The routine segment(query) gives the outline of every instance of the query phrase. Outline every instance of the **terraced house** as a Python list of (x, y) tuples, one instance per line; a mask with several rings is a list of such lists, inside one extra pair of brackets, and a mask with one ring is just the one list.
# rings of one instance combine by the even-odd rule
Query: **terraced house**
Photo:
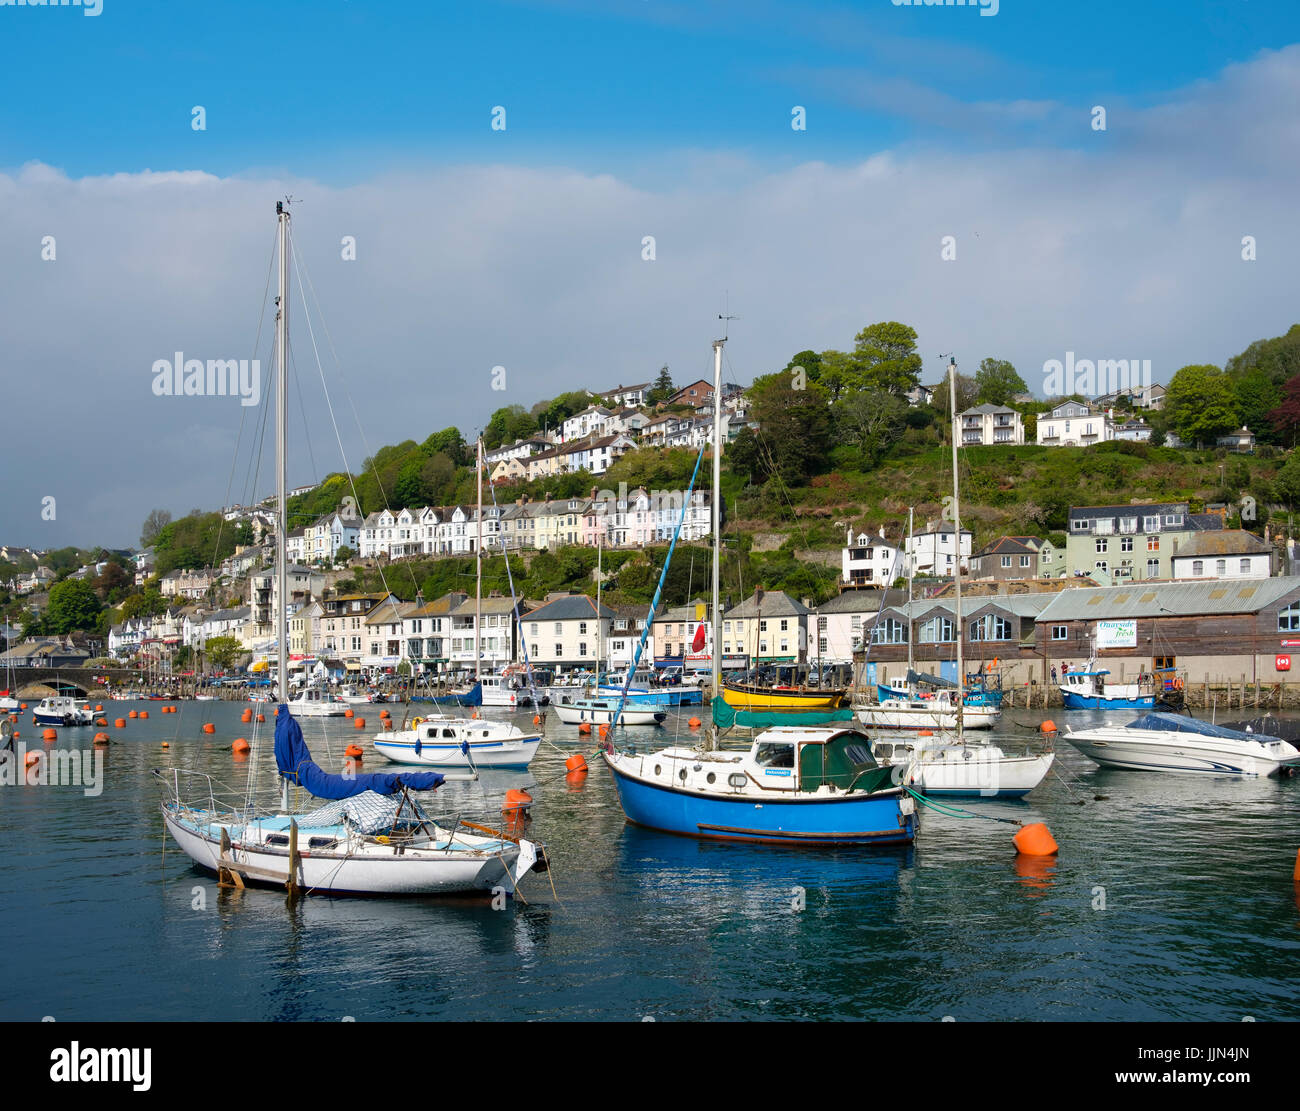
[(1224, 522), (1222, 514), (1190, 514), (1188, 502), (1146, 503), (1114, 506), (1072, 507), (1069, 512), (1067, 534), (1067, 564), (1071, 574), (1091, 576), (1104, 585), (1121, 582), (1166, 579), (1173, 577), (1172, 557), (1179, 548), (1198, 533), (1222, 530)]

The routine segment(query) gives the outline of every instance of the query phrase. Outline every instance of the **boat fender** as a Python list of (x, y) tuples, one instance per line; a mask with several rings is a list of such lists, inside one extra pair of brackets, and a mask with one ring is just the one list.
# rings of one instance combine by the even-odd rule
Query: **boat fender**
[(415, 717), (412, 722), (412, 729), (416, 729), (424, 722), (425, 718), (423, 717)]

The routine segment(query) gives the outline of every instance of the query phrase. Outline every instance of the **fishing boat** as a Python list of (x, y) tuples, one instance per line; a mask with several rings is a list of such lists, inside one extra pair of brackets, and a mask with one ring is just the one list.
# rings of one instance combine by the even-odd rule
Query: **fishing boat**
[(91, 725), (94, 720), (94, 713), (74, 698), (63, 696), (45, 697), (32, 709), (34, 724), (44, 726), (59, 726), (70, 727)]
[(1257, 777), (1294, 772), (1300, 765), (1300, 749), (1280, 737), (1233, 729), (1171, 712), (1152, 711), (1123, 726), (1107, 725), (1065, 733), (1064, 739), (1101, 767), (1207, 775)]
[(927, 697), (891, 697), (869, 705), (860, 706), (856, 712), (860, 722), (870, 727), (882, 729), (925, 730), (958, 730), (960, 717), (962, 727), (969, 730), (992, 729), (1001, 719), (1001, 710), (995, 707), (963, 705), (959, 712), (958, 695), (945, 689)]
[(646, 755), (604, 752), (604, 761), (614, 775), (619, 800), (629, 821), (652, 829), (710, 839), (801, 845), (885, 845), (910, 843), (916, 837), (916, 803), (894, 780), (892, 769), (879, 764), (871, 755), (869, 739), (854, 728), (779, 727), (759, 733), (746, 753), (675, 747)]
[[(434, 771), (328, 774), (314, 762), (297, 719), (291, 714), (287, 688), (288, 606), (275, 605), (279, 666), (274, 752), (281, 785), (280, 808), (266, 812), (252, 805), (251, 785), (245, 802), (218, 804), (219, 785), (205, 773), (187, 773), (186, 786), (196, 776), (200, 785), (194, 802), (182, 797), (180, 770), (154, 774), (171, 787), (172, 797), (161, 805), (164, 825), (175, 841), (196, 864), (216, 873), (224, 882), (287, 885), (292, 893), (300, 890), (400, 895), (434, 894), (516, 888), (521, 877), (538, 863), (537, 845), (461, 821), (443, 827), (427, 813), (413, 793), (436, 789), (450, 777)], [(283, 202), (277, 204), (279, 277), (276, 318), (276, 578), (287, 583), (286, 514), (288, 484), (286, 466), (289, 214)], [(289, 787), (298, 786), (323, 803), (304, 813), (289, 810)]]
[(372, 740), (375, 750), (394, 763), (440, 767), (526, 767), (543, 739), (539, 731), (524, 731), (510, 723), (476, 719), (431, 718), (427, 719), (416, 717), (408, 729), (379, 732)]
[(1126, 683), (1111, 683), (1109, 670), (1098, 665), (1094, 658), (1083, 670), (1063, 672), (1059, 685), (1065, 709), (1112, 710), (1167, 708), (1177, 710), (1183, 706), (1183, 684), (1172, 668), (1162, 668), (1140, 674), (1136, 682)]

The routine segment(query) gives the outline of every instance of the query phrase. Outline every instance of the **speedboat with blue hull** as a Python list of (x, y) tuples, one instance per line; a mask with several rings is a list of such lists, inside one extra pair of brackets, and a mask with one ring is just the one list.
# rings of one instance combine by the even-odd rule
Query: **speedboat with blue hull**
[(645, 755), (605, 750), (604, 761), (611, 770), (624, 813), (630, 822), (652, 829), (707, 839), (795, 845), (883, 845), (912, 843), (919, 823), (914, 799), (899, 785), (895, 772), (872, 758), (869, 739), (855, 729), (791, 727), (768, 729), (757, 736), (748, 752), (672, 747)]
[(1064, 739), (1101, 766), (1112, 768), (1243, 777), (1259, 777), (1277, 774), (1293, 774), (1300, 766), (1300, 749), (1279, 737), (1236, 730), (1175, 713), (1155, 712), (1140, 716), (1126, 726), (1106, 725), (1065, 734)]

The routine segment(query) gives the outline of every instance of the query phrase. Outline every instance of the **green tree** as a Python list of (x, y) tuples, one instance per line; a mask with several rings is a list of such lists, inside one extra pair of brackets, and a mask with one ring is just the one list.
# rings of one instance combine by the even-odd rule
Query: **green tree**
[(647, 402), (652, 405), (667, 401), (676, 391), (667, 364), (660, 370), (651, 389), (646, 394)]
[(62, 635), (77, 630), (86, 630), (95, 628), (102, 606), (93, 588), (85, 579), (67, 579), (52, 586), (49, 593), (49, 601), (44, 621), (44, 628), (48, 632)]
[(872, 389), (901, 394), (919, 384), (922, 361), (916, 351), (917, 333), (909, 326), (892, 321), (869, 325), (856, 335), (854, 353), (856, 368), (854, 387), (861, 389)]
[(850, 394), (836, 403), (833, 409), (833, 422), (838, 442), (856, 447), (860, 465), (864, 468), (874, 465), (902, 436), (907, 424), (908, 405), (905, 400), (896, 395), (879, 391), (861, 391)]
[(231, 669), (237, 660), (243, 656), (247, 651), (243, 644), (236, 638), (231, 636), (220, 636), (208, 639), (203, 647), (208, 659), (216, 669), (224, 671)]
[(1217, 437), (1232, 430), (1238, 423), (1233, 382), (1222, 370), (1212, 365), (1190, 365), (1182, 368), (1173, 376), (1167, 388), (1165, 402), (1169, 421), (1181, 440), (1189, 444), (1212, 444)]
[(761, 470), (764, 478), (777, 474), (787, 485), (802, 485), (810, 476), (826, 469), (830, 440), (830, 414), (823, 391), (812, 384), (801, 390), (792, 387), (789, 374), (783, 372), (758, 378), (750, 391), (753, 419), (758, 422)]
[(1001, 406), (1008, 406), (1018, 394), (1028, 393), (1028, 387), (1009, 361), (991, 358), (984, 358), (975, 377), (975, 384), (978, 403), (986, 403)]

